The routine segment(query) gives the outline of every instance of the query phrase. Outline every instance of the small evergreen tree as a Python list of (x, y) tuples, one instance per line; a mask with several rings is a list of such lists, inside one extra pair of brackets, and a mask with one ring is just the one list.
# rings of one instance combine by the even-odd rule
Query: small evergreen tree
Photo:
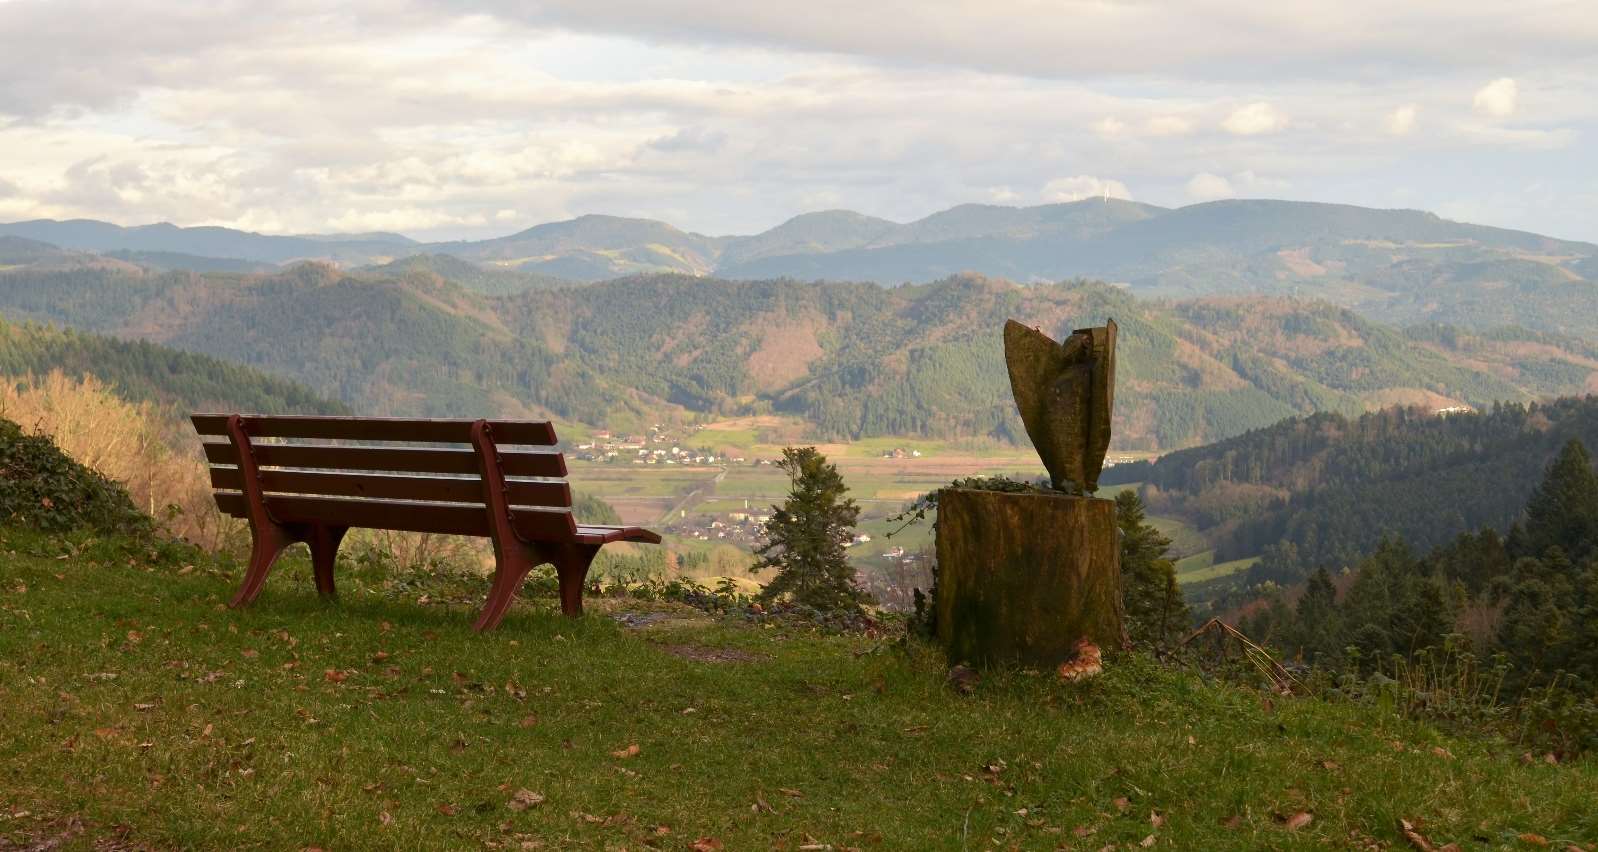
[(787, 595), (794, 601), (827, 612), (857, 609), (868, 597), (855, 583), (854, 570), (847, 560), (845, 546), (851, 539), (859, 511), (836, 467), (813, 447), (788, 447), (777, 466), (791, 477), (791, 490), (782, 507), (775, 507), (772, 517), (765, 525), (767, 542), (755, 550), (760, 559), (750, 571), (775, 567), (777, 574), (761, 593), (761, 599), (767, 601)]
[(1592, 459), (1580, 441), (1571, 439), (1547, 468), (1543, 480), (1528, 502), (1526, 509), (1525, 539), (1530, 551), (1520, 555), (1541, 557), (1549, 547), (1562, 547), (1566, 553), (1578, 558), (1592, 552), (1598, 544), (1598, 472), (1594, 471)]
[(1168, 557), (1171, 540), (1146, 521), (1145, 507), (1135, 491), (1125, 490), (1116, 496), (1116, 521), (1121, 534), (1120, 551), (1123, 602), (1128, 636), (1134, 643), (1166, 645), (1188, 626), (1191, 617), (1176, 580), (1173, 562)]

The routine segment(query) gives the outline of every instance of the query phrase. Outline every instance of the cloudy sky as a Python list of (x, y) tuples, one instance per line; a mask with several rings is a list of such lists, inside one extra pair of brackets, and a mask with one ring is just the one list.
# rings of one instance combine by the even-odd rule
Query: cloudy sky
[(805, 210), (843, 207), (904, 221), (962, 202), (1031, 204), (1109, 194), (1168, 206), (1226, 197), (1272, 197), (1428, 209), (1452, 218), (1598, 241), (1598, 8), (1591, 0), (1306, 2), (1106, 0), (621, 0), (358, 0), (330, 4), (321, 0), (0, 0), (0, 222), (39, 217), (224, 225), (268, 232), (396, 230), (424, 238), (483, 237), (589, 212), (655, 217), (704, 233), (754, 233)]

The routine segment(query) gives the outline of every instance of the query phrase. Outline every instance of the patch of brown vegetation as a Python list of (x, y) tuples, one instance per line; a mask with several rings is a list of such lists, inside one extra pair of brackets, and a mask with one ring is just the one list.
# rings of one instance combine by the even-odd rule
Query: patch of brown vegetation
[(1309, 255), (1309, 248), (1304, 247), (1293, 249), (1284, 249), (1277, 252), (1277, 256), (1288, 270), (1295, 275), (1306, 277), (1317, 277), (1327, 274), (1327, 268), (1315, 262)]
[(825, 354), (815, 334), (821, 323), (820, 317), (808, 316), (797, 318), (782, 316), (767, 316), (756, 321), (755, 326), (758, 336), (758, 348), (746, 358), (746, 371), (762, 390), (778, 390), (808, 375), (810, 365)]

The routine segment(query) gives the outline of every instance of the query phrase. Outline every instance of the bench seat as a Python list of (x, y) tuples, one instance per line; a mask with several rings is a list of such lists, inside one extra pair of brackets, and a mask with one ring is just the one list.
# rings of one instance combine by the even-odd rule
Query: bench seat
[[(435, 420), (196, 414), (191, 419), (202, 438), (216, 504), (223, 513), (249, 520), (252, 533), (252, 561), (232, 606), (245, 606), (257, 596), (271, 565), (286, 546), (300, 541), (310, 545), (319, 592), (332, 595), (335, 553), (348, 528), (364, 528), (491, 538), (496, 556), (495, 579), (477, 629), (497, 627), (527, 571), (543, 562), (554, 563), (560, 580), (562, 608), (569, 615), (581, 614), (581, 592), (590, 563), (601, 546), (615, 542), (660, 543), (660, 535), (640, 527), (578, 524), (573, 517), (564, 455), (553, 449), (502, 450), (496, 439), (551, 448), (556, 442), (551, 424), (531, 421)], [(284, 439), (361, 442), (365, 444), (285, 443)], [(469, 448), (404, 445), (419, 443), (470, 443)]]

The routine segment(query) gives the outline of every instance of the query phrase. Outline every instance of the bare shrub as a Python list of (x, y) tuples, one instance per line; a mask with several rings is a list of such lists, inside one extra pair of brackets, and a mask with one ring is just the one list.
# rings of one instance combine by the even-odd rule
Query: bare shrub
[(208, 474), (199, 454), (198, 439), (186, 432), (174, 414), (147, 402), (134, 404), (117, 396), (109, 386), (92, 376), (70, 377), (58, 370), (41, 377), (31, 375), (0, 380), (0, 416), (13, 421), (29, 432), (49, 436), (68, 456), (125, 486), (134, 502), (172, 534), (211, 550), (234, 549), (246, 539), (243, 522), (221, 514), (212, 500)]

